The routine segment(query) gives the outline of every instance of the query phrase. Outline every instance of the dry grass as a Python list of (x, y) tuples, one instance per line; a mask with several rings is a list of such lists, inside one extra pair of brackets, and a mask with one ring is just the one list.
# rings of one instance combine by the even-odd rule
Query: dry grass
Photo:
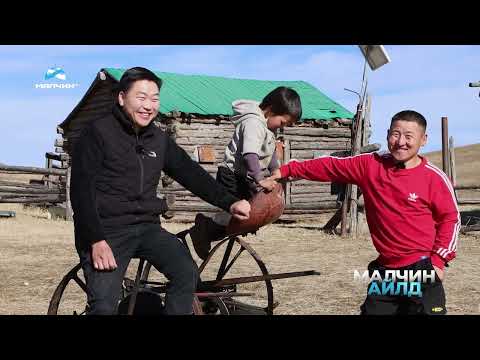
[[(281, 224), (271, 225), (263, 229), (255, 236), (250, 235), (246, 239), (263, 259), (271, 273), (305, 270), (318, 270), (322, 275), (278, 280), (273, 281), (275, 299), (280, 302), (275, 314), (357, 314), (366, 293), (365, 285), (353, 282), (353, 269), (362, 271), (376, 255), (368, 235), (355, 239), (346, 239), (321, 233), (318, 228), (327, 220), (323, 217), (318, 223), (306, 224)], [(60, 220), (48, 220), (47, 213), (38, 209), (25, 209), (18, 205), (0, 204), (0, 210), (13, 210), (17, 212), (16, 218), (0, 219), (0, 274), (2, 281), (0, 287), (0, 314), (45, 314), (53, 291), (63, 276), (78, 260), (74, 249), (73, 224)], [(461, 235), (459, 242), (458, 257), (449, 268), (445, 284), (449, 314), (480, 314), (480, 273), (478, 262), (480, 255), (480, 234)], [(232, 268), (231, 276), (258, 275), (256, 267), (242, 254), (238, 269)], [(66, 296), (71, 304), (84, 305), (84, 298), (80, 291), (71, 291)], [(188, 224), (169, 223), (164, 226), (172, 233), (188, 228)], [(259, 283), (246, 289), (257, 293), (259, 299), (263, 298), (263, 287)], [(136, 260), (128, 269), (131, 278), (136, 268)], [(160, 279), (159, 273), (153, 273), (153, 278)]]
[[(458, 183), (463, 185), (478, 184), (480, 183), (480, 173), (479, 169), (480, 165), (480, 144), (474, 144), (455, 148), (455, 165), (457, 180)], [(428, 159), (431, 162), (441, 169), (442, 167), (442, 155), (441, 151), (432, 152), (424, 154)]]

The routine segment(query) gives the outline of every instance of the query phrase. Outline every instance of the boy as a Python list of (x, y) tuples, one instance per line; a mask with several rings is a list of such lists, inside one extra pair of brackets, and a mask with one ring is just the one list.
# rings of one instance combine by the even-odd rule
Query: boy
[[(237, 100), (232, 103), (233, 113), (231, 119), (235, 126), (235, 130), (232, 138), (225, 150), (224, 161), (219, 165), (217, 173), (217, 181), (228, 189), (232, 195), (248, 200), (257, 192), (263, 189), (270, 191), (275, 187), (275, 181), (266, 179), (273, 171), (279, 167), (279, 162), (275, 155), (276, 145), (276, 130), (291, 125), (301, 118), (302, 112), (300, 97), (296, 91), (290, 88), (281, 86), (275, 89), (265, 96), (261, 103), (250, 100)], [(220, 213), (211, 218), (199, 213), (195, 219), (195, 224), (190, 233), (195, 250), (200, 258), (205, 260), (210, 250), (210, 243), (226, 236), (226, 228), (232, 216), (227, 213)]]

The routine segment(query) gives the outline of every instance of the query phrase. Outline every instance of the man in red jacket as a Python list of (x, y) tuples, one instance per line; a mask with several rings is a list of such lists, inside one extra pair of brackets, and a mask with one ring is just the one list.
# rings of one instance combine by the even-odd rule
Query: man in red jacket
[(426, 144), (427, 139), (425, 118), (417, 112), (408, 110), (397, 113), (392, 119), (387, 137), (389, 153), (383, 154), (379, 153), (365, 154), (343, 158), (328, 156), (302, 162), (292, 161), (283, 166), (272, 175), (271, 180), (299, 178), (310, 180), (349, 183), (358, 185), (362, 190), (365, 202), (366, 216), (373, 243), (380, 256), (368, 265), (370, 276), (375, 273), (382, 275), (380, 279), (385, 279), (385, 271), (392, 272), (424, 271), (435, 270), (435, 281), (421, 282), (421, 296), (411, 296), (411, 294), (372, 294), (370, 290), (361, 308), (361, 314), (446, 314), (445, 295), (442, 283), (445, 275), (443, 267), (456, 256), (458, 234), (460, 227), (460, 217), (452, 184), (443, 172), (418, 154), (420, 147)]

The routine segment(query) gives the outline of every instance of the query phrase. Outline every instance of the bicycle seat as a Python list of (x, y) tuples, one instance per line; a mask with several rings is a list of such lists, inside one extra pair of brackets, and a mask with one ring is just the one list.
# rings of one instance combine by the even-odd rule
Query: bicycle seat
[(233, 217), (231, 219), (226, 230), (227, 234), (240, 234), (254, 232), (263, 226), (270, 224), (279, 219), (285, 208), (285, 198), (283, 188), (281, 184), (277, 183), (274, 189), (270, 192), (261, 191), (252, 197), (249, 201), (251, 205), (251, 209), (249, 219), (245, 220), (239, 220)]

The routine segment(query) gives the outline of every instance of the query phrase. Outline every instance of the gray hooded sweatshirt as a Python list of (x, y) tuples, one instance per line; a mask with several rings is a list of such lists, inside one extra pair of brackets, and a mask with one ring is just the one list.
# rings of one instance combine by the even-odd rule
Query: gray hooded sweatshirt
[(236, 173), (246, 176), (247, 172), (243, 158), (243, 154), (254, 153), (258, 155), (261, 169), (268, 176), (268, 167), (271, 161), (276, 148), (276, 140), (275, 135), (267, 126), (267, 120), (259, 106), (260, 103), (252, 100), (237, 100), (232, 103), (233, 114), (231, 120), (235, 126), (235, 130), (230, 143), (226, 146), (224, 161), (222, 165), (226, 166)]

